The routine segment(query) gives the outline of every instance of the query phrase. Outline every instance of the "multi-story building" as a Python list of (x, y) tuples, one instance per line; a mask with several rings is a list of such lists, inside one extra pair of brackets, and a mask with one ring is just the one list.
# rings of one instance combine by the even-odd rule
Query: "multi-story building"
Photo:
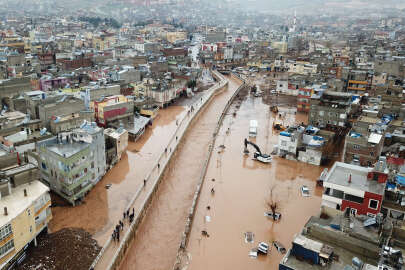
[(365, 116), (361, 116), (358, 121), (353, 124), (353, 127), (347, 135), (345, 142), (343, 156), (345, 162), (363, 166), (372, 166), (377, 160), (381, 153), (383, 147), (384, 141), (384, 137), (385, 131), (381, 129), (379, 130), (374, 130), (373, 128), (379, 121), (379, 119)]
[(86, 195), (90, 190), (101, 178), (105, 174), (106, 168), (106, 161), (104, 136), (102, 128), (97, 127), (95, 123), (87, 123), (79, 129), (66, 133), (60, 133), (58, 136), (51, 139), (42, 141), (37, 144), (37, 151), (39, 155), (39, 165), (41, 172), (41, 179), (56, 193), (74, 205)]
[(123, 120), (128, 120), (134, 113), (134, 101), (122, 95), (117, 95), (113, 96), (107, 97), (100, 101), (94, 101), (90, 104), (95, 113), (95, 120), (99, 126), (107, 127), (109, 123), (116, 121)]
[(310, 110), (310, 101), (312, 94), (313, 90), (309, 88), (300, 88), (298, 92), (297, 107), (297, 111), (302, 112), (309, 112)]
[(110, 128), (104, 130), (105, 142), (106, 146), (107, 158), (107, 164), (113, 164), (121, 159), (123, 152), (124, 154), (128, 144), (128, 131), (122, 127), (120, 127), (116, 129)]
[(312, 98), (310, 104), (311, 102), (311, 107), (309, 115), (309, 124), (314, 126), (321, 127), (331, 126), (338, 127), (345, 127), (349, 116), (352, 112), (352, 94), (348, 93), (335, 92), (331, 91), (325, 91), (320, 98)]
[(2, 160), (2, 166), (5, 162), (10, 167), (1, 169), (0, 190), (0, 207), (4, 211), (0, 216), (0, 269), (9, 269), (15, 265), (20, 259), (25, 257), (25, 251), (27, 246), (32, 242), (36, 247), (38, 234), (47, 229), (47, 226), (52, 217), (50, 206), (51, 204), (49, 192), (49, 188), (38, 180), (38, 170), (36, 166), (30, 163), (23, 163), (26, 157), (11, 154), (8, 158), (8, 161)]
[(386, 175), (378, 173), (371, 168), (365, 168), (360, 166), (339, 162), (335, 162), (323, 183), (324, 189), (324, 193), (322, 197), (322, 207), (325, 207), (340, 211), (346, 211), (346, 207), (350, 209), (350, 213), (354, 215), (367, 215), (374, 218), (380, 211), (383, 199), (387, 177)]

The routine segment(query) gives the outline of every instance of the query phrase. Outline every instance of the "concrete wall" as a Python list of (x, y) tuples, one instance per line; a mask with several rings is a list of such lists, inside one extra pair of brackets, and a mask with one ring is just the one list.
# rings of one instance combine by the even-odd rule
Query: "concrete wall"
[(317, 225), (311, 225), (308, 229), (309, 235), (318, 239), (325, 242), (330, 242), (338, 246), (354, 253), (356, 253), (368, 258), (374, 259), (378, 257), (379, 251), (378, 245), (358, 239), (352, 237), (345, 233), (339, 231), (322, 228), (321, 226)]

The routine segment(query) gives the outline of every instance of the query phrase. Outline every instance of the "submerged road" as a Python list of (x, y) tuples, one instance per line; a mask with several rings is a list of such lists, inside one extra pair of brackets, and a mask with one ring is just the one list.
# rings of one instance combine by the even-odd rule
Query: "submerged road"
[(216, 96), (195, 121), (190, 129), (185, 136), (175, 155), (170, 162), (169, 166), (163, 178), (158, 191), (149, 209), (125, 258), (120, 267), (121, 270), (137, 269), (142, 270), (166, 270), (172, 268), (175, 260), (177, 251), (189, 208), (191, 204), (195, 189), (201, 173), (204, 159), (206, 158), (208, 147), (218, 120), (229, 99), (242, 83), (235, 79), (228, 78), (229, 82), (228, 88), (220, 92)]

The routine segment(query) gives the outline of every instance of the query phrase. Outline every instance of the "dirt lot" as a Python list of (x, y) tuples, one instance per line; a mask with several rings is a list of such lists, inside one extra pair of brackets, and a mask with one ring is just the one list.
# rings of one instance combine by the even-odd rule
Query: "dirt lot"
[(17, 270), (48, 270), (52, 269), (63, 270), (75, 270), (88, 269), (101, 248), (94, 239), (92, 239), (91, 235), (82, 229), (70, 228), (72, 229), (63, 229), (57, 232), (50, 234), (41, 234), (38, 238), (38, 246), (34, 248), (30, 247), (28, 250), (27, 258), (21, 265), (17, 267)]

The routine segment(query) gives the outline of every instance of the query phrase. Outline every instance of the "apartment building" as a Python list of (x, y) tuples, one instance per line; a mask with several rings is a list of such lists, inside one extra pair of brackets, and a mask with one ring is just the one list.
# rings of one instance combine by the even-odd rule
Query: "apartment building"
[(100, 101), (94, 101), (90, 104), (95, 113), (95, 119), (98, 125), (103, 127), (107, 127), (111, 123), (115, 121), (124, 120), (128, 120), (134, 113), (134, 101), (122, 95), (116, 95), (107, 97)]
[(47, 229), (48, 224), (52, 217), (50, 206), (51, 202), (49, 192), (49, 188), (38, 180), (38, 169), (34, 164), (26, 163), (26, 157), (13, 154), (2, 157), (0, 167), (1, 176), (0, 181), (0, 206), (2, 210), (0, 214), (0, 269), (8, 269), (14, 265), (20, 260), (25, 257), (25, 250), (30, 243), (37, 245), (37, 235)]
[(377, 160), (381, 153), (383, 147), (385, 130), (381, 129), (376, 129), (374, 128), (380, 120), (377, 118), (365, 116), (360, 116), (358, 121), (354, 123), (352, 128), (346, 137), (343, 154), (345, 162), (363, 166), (372, 166)]
[(94, 123), (85, 123), (78, 129), (65, 133), (61, 133), (56, 137), (37, 143), (37, 152), (39, 155), (39, 165), (41, 173), (41, 179), (56, 193), (69, 202), (74, 205), (86, 195), (91, 189), (102, 177), (105, 174), (106, 168), (105, 144), (103, 130)]
[(309, 124), (314, 126), (321, 127), (331, 126), (338, 127), (345, 127), (348, 120), (348, 116), (352, 113), (352, 94), (348, 93), (344, 93), (331, 91), (325, 91), (320, 98), (312, 98), (310, 103), (311, 107), (309, 115)]

